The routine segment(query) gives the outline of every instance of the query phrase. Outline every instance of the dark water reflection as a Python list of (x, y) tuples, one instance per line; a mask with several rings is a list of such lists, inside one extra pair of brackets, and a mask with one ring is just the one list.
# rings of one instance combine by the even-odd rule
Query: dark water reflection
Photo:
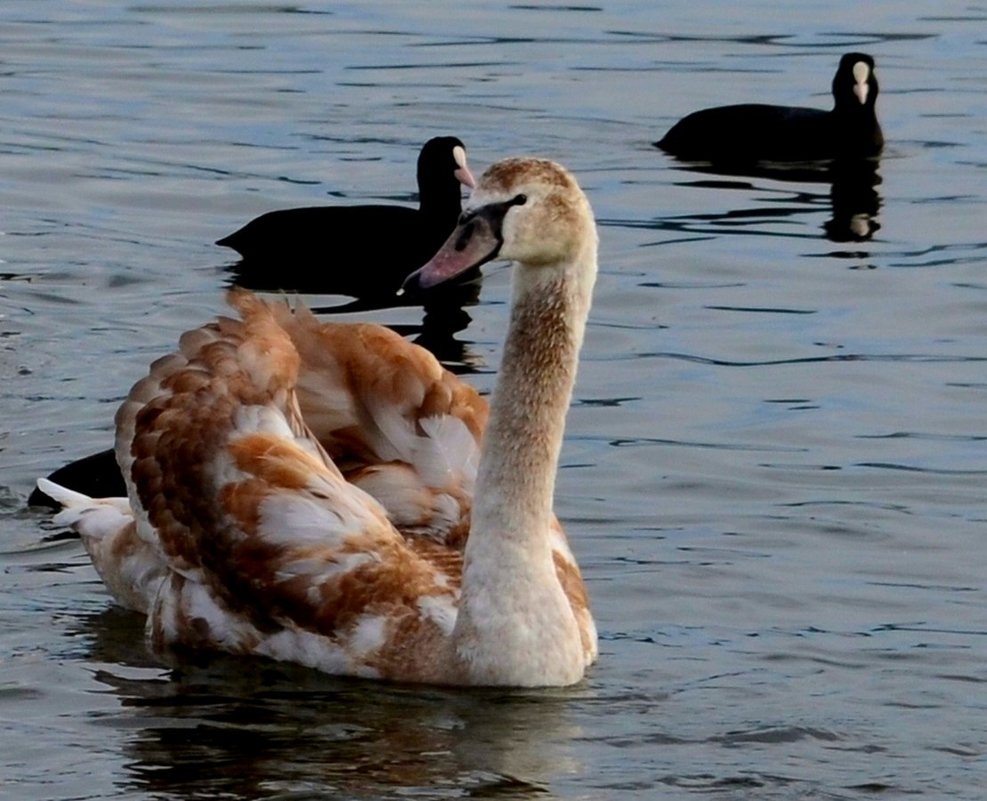
[(427, 793), (429, 797), (543, 798), (551, 781), (575, 768), (566, 744), (579, 734), (569, 712), (570, 692), (445, 691), (334, 679), (302, 669), (256, 660), (209, 659), (152, 677), (133, 678), (116, 672), (112, 665), (148, 668), (146, 657), (135, 645), (141, 632), (141, 619), (112, 609), (90, 619), (85, 627), (95, 640), (92, 660), (112, 666), (97, 671), (94, 678), (112, 691), (133, 721), (135, 736), (125, 745), (126, 775), (120, 779), (121, 787), (169, 798), (315, 798), (320, 797), (383, 798)]
[(232, 267), (232, 285), (259, 291), (347, 296), (338, 303), (312, 306), (313, 312), (326, 319), (359, 319), (352, 316), (362, 312), (409, 307), (421, 310), (421, 321), (409, 324), (384, 324), (430, 351), (450, 370), (460, 374), (472, 371), (472, 360), (466, 343), (455, 336), (468, 328), (471, 318), (466, 309), (478, 303), (482, 284), (480, 271), (472, 271), (453, 284), (424, 291), (411, 289), (398, 295), (388, 283), (383, 291), (372, 270), (356, 265), (350, 271), (330, 274), (307, 270), (300, 277), (285, 276), (275, 260), (252, 261), (247, 269), (245, 259)]
[[(877, 218), (881, 206), (879, 160), (875, 159), (841, 160), (819, 165), (809, 164), (765, 164), (731, 167), (727, 165), (691, 164), (683, 168), (691, 172), (714, 175), (760, 179), (767, 181), (816, 185), (829, 184), (828, 202), (830, 217), (822, 226), (825, 237), (836, 243), (865, 242), (871, 239), (881, 227)], [(803, 188), (788, 196), (784, 188), (777, 188), (769, 206), (735, 209), (687, 218), (676, 217), (662, 224), (668, 230), (691, 231), (697, 232), (729, 229), (732, 234), (763, 221), (773, 222), (802, 215), (816, 215), (826, 196)], [(756, 185), (746, 181), (704, 179), (681, 183), (685, 186), (740, 190), (746, 193), (756, 189)], [(700, 226), (693, 226), (693, 220), (701, 222)]]
[(837, 162), (831, 166), (831, 188), (832, 218), (824, 224), (828, 238), (835, 242), (860, 242), (870, 240), (880, 228), (877, 218), (881, 203), (878, 187), (881, 181), (876, 160), (850, 163)]

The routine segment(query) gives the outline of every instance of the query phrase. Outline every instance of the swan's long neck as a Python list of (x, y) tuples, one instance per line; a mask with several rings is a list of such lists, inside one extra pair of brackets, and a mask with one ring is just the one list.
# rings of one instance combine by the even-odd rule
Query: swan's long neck
[(552, 552), (553, 495), (566, 415), (570, 403), (596, 269), (596, 244), (594, 236), (571, 263), (541, 267), (515, 266), (512, 311), (498, 382), (494, 390), (475, 490), (470, 535), (465, 553), (462, 602), (457, 627), (460, 654), (464, 656), (475, 680), (497, 684), (564, 684), (581, 676), (584, 664), (577, 625), (557, 578)]
[(493, 396), (477, 483), (471, 533), (513, 541), (525, 547), (527, 553), (544, 546), (552, 515), (554, 486), (565, 421), (572, 394), (588, 305), (564, 272), (557, 275), (517, 275), (511, 317), (498, 381)]

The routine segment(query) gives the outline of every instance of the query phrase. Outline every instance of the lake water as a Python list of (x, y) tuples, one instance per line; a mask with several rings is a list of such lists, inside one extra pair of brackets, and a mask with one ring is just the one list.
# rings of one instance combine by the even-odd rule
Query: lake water
[[(661, 3), (109, 2), (105, 0), (3, 0), (0, 12), (0, 494), (0, 797), (14, 799), (309, 799), (490, 798), (511, 799), (982, 799), (987, 777), (987, 6), (983, 2), (751, 3)], [(601, 223), (601, 273), (563, 458), (557, 502), (587, 579), (602, 637), (600, 662), (581, 686), (552, 692), (450, 692), (352, 682), (258, 661), (224, 659), (172, 669), (145, 651), (139, 619), (114, 609), (76, 539), (61, 537), (26, 500), (36, 477), (111, 443), (111, 415), (134, 380), (186, 330), (221, 312), (233, 254), (210, 243), (265, 210), (320, 202), (414, 202), (414, 165), (421, 143), (439, 133), (463, 138), (475, 173), (502, 156), (529, 153), (560, 159), (580, 177)], [(689, 110), (745, 100), (826, 107), (838, 56), (853, 49), (876, 56), (887, 150), (860, 206), (846, 207), (840, 185), (806, 176), (715, 176), (678, 165), (648, 144)], [(491, 387), (505, 323), (508, 272), (492, 267), (456, 341), (471, 382)], [(422, 321), (419, 308), (350, 315), (414, 329)], [(335, 269), (372, 269), (373, 241), (362, 264), (336, 264)]]

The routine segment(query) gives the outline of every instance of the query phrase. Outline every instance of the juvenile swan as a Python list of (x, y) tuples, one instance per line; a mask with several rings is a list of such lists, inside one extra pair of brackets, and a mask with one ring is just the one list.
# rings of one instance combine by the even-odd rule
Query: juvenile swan
[(581, 575), (553, 510), (553, 491), (564, 426), (597, 268), (597, 235), (589, 203), (572, 176), (555, 162), (515, 157), (495, 164), (482, 176), (447, 243), (410, 279), (431, 286), (494, 258), (513, 260), (513, 303), (500, 374), (489, 407), (476, 391), (442, 368), (430, 354), (377, 325), (320, 323), (306, 309), (270, 304), (241, 289), (229, 295), (240, 319), (224, 318), (182, 336), (178, 351), (155, 362), (117, 413), (116, 455), (128, 485), (128, 499), (94, 500), (41, 479), (43, 489), (66, 507), (56, 519), (76, 527), (106, 585), (119, 604), (146, 613), (148, 638), (156, 649), (211, 649), (291, 661), (335, 674), (453, 685), (562, 686), (578, 682), (597, 655), (596, 633)]

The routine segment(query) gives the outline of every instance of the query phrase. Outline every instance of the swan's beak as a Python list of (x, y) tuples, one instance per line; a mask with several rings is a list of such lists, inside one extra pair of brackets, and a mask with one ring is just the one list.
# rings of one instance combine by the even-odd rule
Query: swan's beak
[(407, 277), (399, 293), (411, 288), (427, 289), (450, 280), (473, 268), (477, 267), (496, 257), (502, 244), (500, 233), (503, 211), (497, 206), (493, 208), (500, 214), (490, 214), (491, 207), (485, 207), (472, 214), (465, 214), (459, 224), (436, 254), (421, 268)]

